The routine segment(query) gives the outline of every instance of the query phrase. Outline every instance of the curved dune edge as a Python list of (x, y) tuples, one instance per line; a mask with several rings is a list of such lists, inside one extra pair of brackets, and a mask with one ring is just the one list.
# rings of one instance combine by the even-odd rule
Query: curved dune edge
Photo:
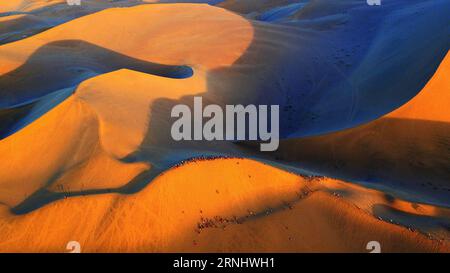
[[(5, 162), (0, 169), (0, 200), (3, 204), (0, 223), (0, 251), (63, 251), (69, 240), (79, 240), (85, 251), (365, 251), (365, 244), (372, 240), (380, 240), (384, 251), (438, 251), (449, 252), (448, 243), (429, 239), (421, 234), (374, 219), (375, 208), (390, 208), (409, 217), (450, 217), (447, 209), (399, 200), (384, 194), (330, 179), (305, 179), (247, 160), (235, 164), (227, 160), (193, 163), (168, 172), (134, 195), (111, 194), (74, 197), (52, 203), (26, 215), (14, 215), (8, 210), (41, 189), (59, 192), (117, 188), (125, 185), (140, 174), (153, 168), (151, 160), (133, 157), (135, 151), (155, 144), (159, 147), (173, 143), (156, 141), (147, 137), (149, 120), (156, 114), (160, 123), (166, 122), (167, 100), (179, 101), (181, 97), (206, 91), (204, 71), (230, 66), (247, 50), (254, 30), (247, 21), (226, 11), (191, 5), (169, 6), (156, 6), (125, 9), (112, 9), (78, 19), (31, 38), (0, 47), (0, 73), (7, 73), (22, 66), (40, 49), (62, 39), (79, 39), (112, 51), (146, 61), (178, 65), (189, 63), (198, 65), (195, 78), (179, 81), (124, 69), (92, 78), (81, 83), (74, 95), (12, 137), (0, 141), (0, 150)], [(306, 167), (324, 166), (332, 168), (317, 172), (343, 179), (382, 182), (388, 178), (401, 183), (386, 186), (409, 190), (407, 200), (421, 200), (422, 192), (430, 203), (445, 204), (449, 187), (445, 167), (450, 165), (443, 152), (448, 146), (448, 85), (448, 60), (422, 93), (400, 109), (376, 121), (357, 128), (320, 137), (283, 142), (278, 157), (287, 161), (296, 161)], [(173, 44), (172, 37), (159, 29), (147, 29), (142, 26), (151, 11), (168, 27), (172, 17), (163, 15), (207, 13), (214, 11), (211, 20), (219, 18), (222, 23), (217, 25), (200, 22), (197, 27), (205, 27), (206, 42), (198, 43), (192, 52), (179, 45)], [(111, 32), (111, 25), (119, 25), (122, 12), (138, 21), (122, 29), (138, 29), (143, 31), (128, 37), (126, 31)], [(190, 39), (189, 25), (182, 22), (169, 27), (177, 38), (183, 34), (182, 44)], [(93, 19), (112, 23), (97, 28), (92, 24)], [(432, 237), (449, 238), (448, 232), (438, 230)], [(209, 84), (221, 86), (220, 78), (210, 77)], [(245, 187), (253, 177), (257, 177), (258, 184)], [(424, 177), (430, 185), (419, 185)], [(221, 28), (228, 29), (227, 35), (220, 34)], [(231, 42), (216, 37), (225, 35)], [(180, 25), (186, 25), (186, 29), (177, 30)], [(28, 147), (19, 153), (17, 147)], [(199, 54), (210, 48), (214, 49), (205, 54)], [(157, 134), (157, 141), (166, 137)], [(148, 85), (156, 89), (148, 92)], [(209, 181), (217, 175), (217, 182)], [(182, 216), (176, 216), (180, 207)], [(221, 229), (223, 223), (227, 223), (225, 230)], [(387, 176), (378, 177), (380, 171)]]
[(0, 5), (0, 13), (8, 12), (21, 11), (31, 11), (40, 8), (45, 7), (59, 3), (65, 2), (65, 0), (10, 0), (6, 1), (2, 1)]
[(108, 194), (89, 196), (82, 196), (56, 201), (33, 212), (19, 216), (12, 215), (7, 207), (2, 206), (0, 215), (0, 251), (5, 252), (64, 252), (67, 242), (74, 240), (80, 242), (83, 252), (160, 252), (183, 251), (191, 252), (214, 251), (279, 251), (283, 252), (304, 251), (366, 252), (365, 245), (370, 241), (379, 241), (384, 252), (422, 251), (427, 252), (450, 252), (450, 245), (446, 241), (431, 240), (419, 233), (378, 220), (328, 190), (330, 185), (339, 185), (352, 192), (363, 191), (368, 194), (367, 190), (331, 179), (321, 178), (303, 178), (254, 161), (243, 159), (220, 159), (216, 160), (192, 162), (164, 173), (143, 190), (133, 195)]
[[(170, 79), (127, 70), (121, 70), (98, 76), (83, 82), (72, 96), (12, 136), (0, 141), (0, 152), (6, 159), (0, 170), (1, 182), (0, 201), (8, 206), (14, 207), (40, 189), (47, 188), (52, 191), (63, 192), (118, 188), (125, 185), (138, 175), (152, 167), (149, 162), (125, 162), (124, 158), (138, 149), (147, 135), (149, 120), (153, 118), (152, 111), (158, 98), (178, 99), (184, 95), (204, 90), (204, 76), (200, 71), (192, 78), (180, 80)], [(28, 147), (19, 151), (14, 147), (24, 146)]]
[(421, 92), (406, 104), (386, 115), (387, 118), (399, 118), (421, 120), (426, 120), (450, 123), (450, 111), (448, 111), (448, 102), (450, 102), (450, 79), (448, 76), (450, 73), (450, 53), (449, 51), (442, 61), (436, 72)]
[[(124, 185), (141, 173), (152, 168), (147, 162), (123, 162), (124, 158), (135, 151), (149, 132), (148, 123), (152, 117), (152, 106), (156, 100), (178, 100), (183, 96), (206, 92), (207, 79), (202, 70), (230, 66), (248, 47), (252, 38), (252, 26), (243, 18), (225, 10), (202, 5), (181, 5), (156, 5), (107, 10), (77, 19), (25, 40), (0, 46), (0, 74), (7, 73), (27, 64), (27, 60), (38, 50), (50, 45), (49, 49), (41, 51), (25, 72), (42, 77), (34, 82), (32, 76), (28, 86), (21, 81), (21, 85), (26, 92), (38, 86), (46, 92), (55, 88), (53, 84), (64, 83), (79, 67), (69, 67), (64, 63), (53, 62), (54, 58), (63, 55), (66, 59), (70, 54), (73, 62), (94, 66), (98, 64), (84, 57), (90, 53), (99, 56), (100, 67), (108, 66), (110, 62), (117, 63), (117, 59), (105, 58), (111, 52), (149, 62), (181, 64), (196, 64), (197, 68), (194, 77), (187, 79), (171, 79), (124, 69), (93, 77), (82, 82), (72, 96), (14, 134), (0, 141), (1, 158), (4, 163), (0, 169), (0, 202), (10, 207), (16, 206), (36, 192), (47, 187), (54, 191), (74, 191), (116, 188)], [(14, 88), (18, 84), (12, 76), (12, 82), (4, 81), (4, 86)], [(180, 46), (174, 42), (175, 38), (183, 44), (190, 43), (191, 47)], [(166, 111), (158, 119), (167, 123)], [(194, 25), (186, 23), (195, 18), (200, 18)], [(121, 21), (122, 16), (130, 16), (133, 20)], [(56, 77), (51, 81), (45, 80), (48, 74)], [(108, 22), (101, 25), (93, 23), (98, 20)], [(165, 25), (164, 30), (153, 25)], [(197, 37), (204, 33), (200, 43)], [(11, 96), (24, 96), (20, 92)], [(132, 33), (126, 29), (136, 29)], [(28, 147), (19, 150), (15, 147)], [(56, 55), (62, 48), (61, 55)], [(172, 19), (180, 16), (180, 20)]]
[(355, 181), (366, 182), (375, 188), (388, 189), (404, 199), (415, 200), (448, 207), (448, 198), (450, 194), (450, 174), (448, 170), (450, 163), (447, 152), (449, 148), (450, 113), (447, 106), (450, 101), (450, 80), (448, 76), (450, 69), (450, 54), (447, 54), (435, 74), (420, 93), (400, 108), (376, 120), (355, 128), (316, 137), (291, 139), (281, 141), (279, 150), (273, 156), (295, 165), (310, 169), (327, 176), (336, 177), (349, 181)]
[[(168, 64), (193, 64), (206, 69), (211, 69), (230, 66), (243, 54), (250, 44), (253, 37), (253, 28), (249, 22), (242, 17), (227, 10), (199, 4), (181, 4), (160, 4), (142, 5), (124, 8), (111, 8), (78, 18), (53, 28), (29, 38), (0, 46), (0, 54), (2, 61), (0, 68), (0, 74), (8, 73), (26, 62), (29, 57), (41, 47), (53, 42), (64, 40), (79, 40), (144, 61)], [(217, 37), (226, 36), (227, 43)], [(201, 34), (205, 35), (201, 40), (197, 36)], [(128, 17), (134, 20), (121, 20)], [(98, 21), (104, 22), (101, 24), (94, 24)], [(188, 43), (189, 47), (183, 46)], [(161, 24), (165, 28), (160, 28)]]

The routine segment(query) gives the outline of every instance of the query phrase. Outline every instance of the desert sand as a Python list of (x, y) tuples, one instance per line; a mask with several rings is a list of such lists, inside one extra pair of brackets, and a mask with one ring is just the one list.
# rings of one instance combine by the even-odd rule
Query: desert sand
[[(292, 1), (85, 1), (78, 7), (69, 6), (62, 1), (2, 1), (0, 11), (0, 252), (65, 252), (68, 241), (79, 241), (83, 252), (366, 252), (369, 241), (379, 241), (383, 252), (450, 252), (450, 174), (449, 141), (450, 63), (447, 13), (450, 7), (447, 1), (391, 1), (382, 12), (357, 1), (343, 0), (332, 4), (322, 0)], [(189, 104), (199, 94), (205, 102), (220, 104), (279, 104), (281, 109), (281, 147), (276, 153), (260, 153), (256, 142), (175, 142), (170, 135), (170, 109), (177, 104)]]
[[(380, 242), (384, 252), (423, 252), (448, 251), (448, 243), (435, 239), (431, 240), (419, 232), (411, 230), (379, 220), (368, 213), (343, 199), (338, 193), (345, 191), (369, 198), (379, 198), (380, 193), (327, 178), (304, 178), (253, 161), (242, 159), (224, 159), (218, 160), (193, 162), (171, 170), (154, 180), (150, 186), (133, 195), (108, 194), (72, 197), (57, 201), (32, 212), (19, 216), (11, 214), (6, 206), (2, 206), (1, 223), (1, 247), (3, 251), (61, 252), (65, 250), (66, 243), (73, 240), (80, 242), (83, 252), (167, 252), (240, 251), (244, 252), (263, 251), (292, 252), (297, 251), (320, 252), (365, 252), (367, 243), (374, 240)], [(415, 211), (409, 203), (397, 204), (398, 209), (410, 209), (425, 216), (432, 216), (439, 212), (432, 207), (422, 206)]]

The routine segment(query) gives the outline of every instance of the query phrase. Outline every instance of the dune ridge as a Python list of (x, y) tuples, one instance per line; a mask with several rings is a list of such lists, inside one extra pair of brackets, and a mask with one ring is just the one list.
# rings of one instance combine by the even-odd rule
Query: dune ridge
[[(77, 239), (82, 246), (82, 252), (173, 252), (236, 251), (246, 252), (261, 251), (279, 251), (283, 252), (306, 251), (366, 252), (365, 247), (368, 241), (377, 240), (381, 242), (384, 252), (422, 251), (449, 251), (448, 241), (432, 240), (421, 234), (377, 219), (343, 200), (330, 186), (334, 184), (346, 189), (346, 183), (328, 179), (315, 179), (303, 178), (247, 159), (224, 159), (218, 160), (193, 162), (168, 172), (159, 177), (148, 187), (133, 195), (108, 194), (72, 197), (54, 202), (38, 210), (19, 216), (13, 216), (3, 205), (0, 220), (1, 235), (0, 246), (1, 251), (64, 252), (66, 242)], [(209, 219), (215, 219), (213, 225)]]
[[(84, 252), (158, 252), (191, 251), (367, 252), (366, 243), (379, 240), (384, 252), (450, 252), (450, 236), (448, 134), (449, 69), (447, 12), (450, 6), (446, 1), (396, 0), (376, 12), (356, 1), (344, 0), (329, 5), (323, 0), (300, 1), (303, 5), (291, 6), (294, 1), (227, 1), (196, 1), (210, 4), (168, 3), (181, 1), (153, 1), (104, 4), (100, 1), (86, 1), (85, 7), (75, 13), (57, 1), (12, 1), (7, 5), (1, 4), (0, 34), (4, 42), (0, 49), (0, 252), (62, 252), (67, 241), (80, 241)], [(195, 95), (201, 95), (205, 103), (226, 104), (279, 104), (282, 110), (280, 151), (264, 154), (256, 150), (257, 142), (175, 142), (170, 135), (170, 109), (180, 103), (191, 105)], [(43, 23), (33, 31), (29, 28), (34, 21)], [(60, 15), (49, 16), (57, 7), (62, 9)]]

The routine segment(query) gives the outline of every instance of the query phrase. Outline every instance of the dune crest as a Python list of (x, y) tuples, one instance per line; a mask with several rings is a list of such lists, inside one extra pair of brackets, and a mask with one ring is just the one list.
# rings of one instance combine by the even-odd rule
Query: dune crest
[(379, 119), (355, 128), (317, 137), (290, 139), (281, 142), (277, 156), (296, 165), (330, 176), (365, 183), (375, 188), (386, 190), (410, 201), (416, 200), (442, 206), (449, 207), (450, 186), (449, 159), (445, 151), (449, 146), (449, 129), (450, 113), (446, 110), (450, 95), (448, 73), (450, 66), (450, 57), (448, 53), (436, 73), (421, 92), (405, 105)]
[[(0, 251), (62, 252), (69, 241), (80, 241), (83, 252), (264, 251), (297, 252), (365, 252), (368, 241), (380, 241), (384, 252), (450, 252), (449, 160), (448, 156), (450, 115), (448, 111), (450, 58), (448, 51), (448, 1), (392, 0), (379, 10), (354, 0), (266, 1), (194, 1), (203, 4), (181, 3), (177, 1), (121, 1), (110, 3), (88, 0), (80, 7), (70, 8), (61, 1), (23, 0), (0, 4), (0, 223)], [(203, 104), (280, 105), (280, 149), (272, 153), (260, 153), (257, 142), (205, 141), (175, 141), (170, 134), (172, 108), (179, 104), (192, 106), (193, 96), (202, 96)]]
[[(427, 239), (424, 235), (376, 219), (337, 196), (328, 185), (337, 184), (346, 189), (345, 183), (326, 179), (306, 179), (253, 161), (242, 159), (222, 159), (218, 160), (193, 162), (170, 171), (157, 178), (150, 186), (133, 195), (108, 194), (76, 197), (56, 201), (40, 209), (21, 216), (14, 216), (4, 209), (0, 218), (0, 249), (4, 251), (61, 252), (68, 241), (77, 240), (81, 244), (83, 252), (167, 252), (186, 251), (193, 252), (216, 251), (280, 251), (284, 252), (311, 251), (367, 252), (365, 247), (368, 241), (377, 240), (382, 244), (384, 252), (415, 251), (449, 251), (449, 242)], [(20, 241), (15, 240), (18, 236), (22, 236)]]
[[(14, 106), (21, 100), (31, 104), (33, 111), (26, 109), (12, 113), (23, 117), (18, 123), (10, 125), (13, 135), (0, 140), (0, 148), (3, 158), (9, 158), (8, 163), (2, 166), (1, 201), (12, 208), (46, 186), (66, 192), (74, 191), (116, 188), (123, 186), (140, 173), (150, 168), (152, 164), (145, 162), (127, 162), (124, 158), (137, 150), (147, 133), (154, 102), (161, 98), (177, 100), (186, 95), (206, 92), (205, 69), (229, 65), (239, 56), (235, 53), (245, 50), (251, 40), (251, 29), (247, 22), (238, 16), (224, 10), (210, 8), (200, 5), (153, 5), (124, 9), (112, 9), (78, 19), (33, 37), (0, 47), (0, 54), (4, 59), (0, 80), (3, 96)], [(216, 29), (227, 29), (215, 35), (227, 34), (229, 43), (224, 43), (210, 35), (204, 37), (202, 44), (195, 40), (189, 48), (174, 47), (173, 36), (188, 44), (192, 32), (183, 21), (198, 17), (202, 18), (194, 29), (196, 33), (214, 33)], [(178, 64), (196, 64), (196, 74), (190, 79), (170, 79), (171, 74), (176, 78), (183, 78), (185, 68), (167, 64)], [(128, 26), (115, 27), (117, 16), (123, 16), (123, 12), (133, 17)], [(74, 93), (62, 103), (55, 99), (64, 88), (72, 88)], [(176, 16), (191, 9), (189, 16), (183, 15), (181, 21), (173, 21), (165, 12)], [(174, 30), (165, 32), (153, 27), (156, 20)], [(19, 153), (11, 148), (23, 145), (29, 148)], [(121, 32), (120, 29), (140, 29), (134, 33)], [(15, 171), (25, 165), (29, 167), (18, 175)], [(116, 36), (117, 43), (104, 43)], [(4, 121), (8, 118), (11, 110), (5, 110)], [(33, 78), (23, 76), (35, 70)], [(96, 20), (108, 22), (104, 24), (92, 24)], [(63, 57), (62, 63), (54, 62), (55, 58)], [(48, 82), (43, 79), (48, 76), (55, 77)], [(101, 74), (115, 69), (122, 69), (108, 74)], [(18, 77), (26, 79), (17, 83)], [(146, 29), (144, 22), (151, 22)], [(46, 161), (46, 166), (41, 165), (41, 161)], [(205, 23), (209, 21), (217, 22), (217, 24)], [(98, 33), (104, 33), (105, 37), (101, 37)], [(110, 32), (116, 28), (118, 33)], [(33, 161), (28, 162), (32, 154)], [(35, 145), (29, 146), (30, 140)], [(169, 107), (163, 113), (170, 111)], [(204, 54), (205, 50), (211, 54)]]

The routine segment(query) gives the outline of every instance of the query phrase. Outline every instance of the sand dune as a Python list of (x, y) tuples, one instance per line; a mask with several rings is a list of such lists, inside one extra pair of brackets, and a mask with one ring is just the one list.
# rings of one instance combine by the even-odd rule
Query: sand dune
[(450, 67), (450, 56), (447, 55), (434, 77), (418, 95), (405, 105), (381, 118), (356, 128), (317, 137), (287, 140), (281, 144), (278, 156), (285, 160), (299, 162), (302, 167), (308, 166), (320, 173), (352, 180), (369, 183), (373, 187), (382, 189), (389, 188), (399, 196), (413, 201), (417, 200), (447, 207), (450, 195), (450, 173), (448, 168), (450, 160), (446, 152), (449, 148), (450, 139), (448, 134), (449, 130), (450, 114), (446, 109), (447, 103), (450, 99), (450, 92), (448, 75)]
[[(109, 194), (73, 197), (57, 201), (38, 210), (19, 216), (14, 216), (3, 206), (0, 221), (0, 250), (5, 251), (19, 251), (60, 252), (65, 250), (65, 244), (73, 239), (79, 241), (84, 252), (123, 252), (192, 251), (196, 252), (211, 251), (280, 251), (284, 252), (301, 251), (332, 251), (365, 252), (368, 241), (377, 240), (382, 244), (384, 252), (423, 251), (449, 251), (449, 242), (428, 239), (419, 233), (380, 221), (333, 194), (331, 186), (336, 183), (354, 193), (356, 186), (348, 187), (340, 182), (327, 179), (307, 179), (252, 161), (240, 159), (224, 159), (191, 163), (168, 172), (155, 180), (150, 186), (133, 195)], [(376, 194), (360, 188), (366, 197)]]
[[(102, 38), (95, 33), (104, 33), (106, 42), (116, 35), (112, 32), (91, 29), (91, 34), (81, 30), (92, 20), (112, 20), (124, 12), (117, 8), (101, 12), (92, 17), (88, 16), (36, 36), (13, 44), (4, 45), (0, 50), (6, 58), (14, 56), (13, 60), (4, 63), (1, 69), (4, 73), (0, 78), (4, 100), (7, 107), (2, 116), (6, 119), (11, 115), (6, 111), (20, 102), (33, 103), (51, 100), (33, 113), (28, 109), (14, 111), (12, 115), (23, 117), (5, 129), (4, 136), (13, 133), (26, 125), (30, 125), (0, 143), (4, 158), (8, 157), (11, 147), (25, 145), (32, 139), (38, 139), (35, 149), (30, 148), (14, 155), (15, 160), (10, 160), (2, 169), (4, 198), (2, 202), (15, 206), (44, 185), (50, 185), (74, 166), (87, 165), (94, 160), (102, 166), (111, 160), (124, 158), (136, 150), (147, 133), (152, 103), (158, 98), (177, 99), (184, 95), (205, 91), (205, 79), (201, 72), (203, 67), (231, 64), (236, 58), (236, 51), (244, 51), (251, 37), (251, 32), (245, 33), (241, 29), (251, 30), (248, 24), (237, 16), (223, 10), (215, 9), (218, 14), (210, 13), (208, 7), (194, 6), (191, 17), (204, 12), (203, 21), (218, 21), (219, 26), (197, 22), (207, 33), (212, 32), (222, 24), (229, 34), (230, 43), (225, 44), (210, 36), (205, 38), (204, 42), (188, 49), (193, 52), (187, 54), (182, 47), (162, 52), (158, 49), (171, 43), (171, 37), (178, 36), (177, 32), (182, 32), (186, 39), (192, 39), (190, 33), (181, 29), (183, 22), (168, 20), (163, 12), (178, 13), (185, 12), (190, 6), (163, 6), (141, 6), (128, 11), (133, 13), (132, 29), (140, 25), (141, 33), (124, 33), (121, 41), (102, 48), (80, 40), (98, 43)], [(138, 18), (147, 20), (152, 13), (167, 24), (172, 24), (175, 30), (171, 35), (166, 35), (150, 25), (146, 30)], [(197, 68), (196, 77), (187, 81), (169, 79), (188, 77), (192, 74), (190, 67), (156, 64), (151, 61), (163, 61), (172, 58), (172, 63), (195, 63)], [(151, 46), (146, 46), (147, 56), (143, 61), (114, 52), (139, 52), (129, 46), (155, 45), (153, 50)], [(83, 80), (74, 95), (46, 114), (44, 113), (60, 102), (54, 98), (69, 87), (73, 89)], [(16, 185), (26, 183), (16, 195), (12, 195), (7, 185)], [(34, 157), (36, 169), (32, 168), (28, 158), (33, 154), (40, 154), (43, 158)], [(27, 170), (18, 175), (10, 170), (16, 170), (25, 164), (29, 166)], [(98, 161), (93, 150), (97, 149), (107, 162)], [(52, 43), (62, 32), (64, 37), (78, 40), (65, 40)], [(91, 177), (85, 186), (89, 189), (95, 188), (90, 182), (98, 177)], [(210, 55), (204, 55), (205, 48), (214, 48)], [(71, 155), (67, 164), (59, 158)], [(62, 146), (54, 145), (55, 138), (59, 138)], [(47, 161), (48, 167), (41, 167), (41, 160)], [(111, 74), (97, 75), (118, 69), (122, 69)], [(191, 59), (176, 60), (185, 54)], [(115, 182), (104, 187), (115, 188)], [(38, 69), (31, 77), (23, 77)], [(64, 55), (62, 62), (54, 60)], [(81, 176), (85, 176), (85, 169), (81, 168)], [(240, 32), (233, 32), (233, 28), (240, 28)], [(66, 176), (73, 178), (73, 171)], [(150, 93), (148, 87), (156, 88)], [(53, 78), (49, 81), (44, 80), (49, 76)], [(92, 81), (83, 81), (92, 76)], [(28, 61), (19, 66), (21, 60)], [(146, 73), (130, 72), (125, 69)], [(135, 92), (133, 97), (127, 92)], [(151, 75), (167, 76), (162, 78)], [(113, 157), (109, 159), (104, 153)], [(100, 181), (109, 180), (103, 177)], [(80, 138), (86, 141), (81, 143)]]
[[(238, 1), (83, 1), (82, 7), (70, 7), (62, 1), (23, 0), (0, 3), (0, 200), (0, 252), (63, 252), (68, 241), (79, 241), (84, 252), (230, 251), (331, 252), (367, 252), (366, 243), (379, 240), (384, 252), (450, 252), (449, 169), (449, 96), (448, 13), (450, 6), (446, 1), (392, 0), (379, 11), (361, 1)], [(176, 142), (170, 136), (170, 111), (175, 104), (191, 104), (195, 95), (201, 95), (205, 104), (280, 104), (282, 144), (277, 152), (265, 154), (254, 149), (259, 143), (214, 141)]]
[[(0, 107), (4, 108), (3, 112), (8, 112), (21, 105), (24, 119), (17, 118), (20, 111), (14, 111), (13, 114), (19, 122), (15, 124), (11, 124), (12, 128), (3, 128), (2, 135), (7, 136), (22, 128), (38, 116), (36, 110), (41, 102), (52, 100), (57, 96), (68, 97), (78, 84), (91, 77), (120, 69), (130, 69), (135, 71), (172, 78), (184, 78), (192, 76), (193, 72), (191, 68), (186, 66), (171, 66), (141, 61), (93, 45), (79, 40), (66, 40), (48, 44), (37, 50), (21, 67), (0, 76), (0, 94), (3, 99)], [(30, 114), (27, 107), (22, 107), (31, 104), (34, 111)], [(65, 60), (61, 62), (52, 62), (63, 55)], [(52, 102), (44, 104), (48, 108), (52, 106)], [(51, 80), (46, 80), (51, 74)], [(61, 100), (55, 100), (56, 104)]]
[[(448, 76), (450, 59), (448, 54), (434, 76), (417, 96), (403, 106), (379, 119), (355, 128), (315, 137), (291, 139), (282, 141), (279, 150), (270, 156), (282, 161), (287, 165), (294, 166), (327, 176), (353, 181), (369, 187), (385, 191), (388, 202), (398, 202), (399, 198), (415, 203), (425, 203), (449, 208), (450, 184), (449, 159), (447, 155), (449, 140), (448, 131), (449, 113), (445, 109), (450, 97)], [(374, 215), (400, 222), (407, 226), (415, 226), (424, 231), (447, 239), (449, 222), (447, 213), (437, 213), (438, 219), (414, 217), (417, 212), (402, 213), (395, 208), (386, 208), (364, 196), (364, 199), (351, 201)]]
[(0, 13), (14, 12), (18, 12), (20, 11), (24, 12), (28, 12), (32, 11), (57, 4), (65, 3), (67, 1), (63, 0), (10, 0), (0, 5)]
[(0, 44), (9, 43), (26, 38), (51, 28), (82, 16), (94, 13), (112, 7), (124, 7), (142, 4), (142, 1), (138, 0), (105, 1), (103, 0), (82, 0), (83, 5), (69, 6), (66, 0), (35, 0), (9, 1), (0, 5), (0, 22), (3, 22), (0, 26)]

